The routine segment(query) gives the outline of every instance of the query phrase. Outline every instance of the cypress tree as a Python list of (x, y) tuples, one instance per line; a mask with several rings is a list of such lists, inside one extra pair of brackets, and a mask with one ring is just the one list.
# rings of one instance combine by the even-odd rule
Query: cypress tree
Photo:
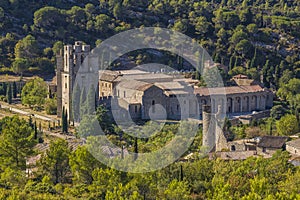
[(268, 81), (267, 82), (267, 77), (269, 65), (269, 61), (268, 59), (263, 67), (262, 71), (263, 79), (263, 83), (265, 86), (266, 87), (270, 87), (270, 85)]
[(68, 114), (69, 113), (65, 112), (65, 133), (68, 133)]
[(184, 176), (183, 172), (183, 168), (181, 164), (180, 167), (180, 181), (183, 181)]
[(30, 115), (29, 118), (28, 123), (29, 125), (33, 130), (34, 126), (33, 121), (32, 122), (32, 117)]
[(13, 94), (13, 98), (17, 98), (17, 87), (16, 82), (13, 82), (12, 92)]
[(65, 133), (65, 121), (64, 123), (65, 119), (65, 108), (63, 107), (61, 119), (62, 128), (62, 132)]
[(9, 83), (8, 86), (6, 93), (7, 103), (11, 104), (12, 102), (12, 91), (11, 86)]
[(135, 152), (134, 156), (134, 160), (136, 160), (138, 156), (138, 144), (137, 137), (135, 137), (134, 142), (134, 154)]
[(78, 84), (76, 84), (73, 91), (72, 98), (72, 111), (73, 119), (77, 122), (79, 121), (80, 117), (80, 103), (81, 93), (80, 88)]
[(39, 124), (39, 130), (42, 134), (42, 126), (40, 121)]
[(92, 115), (93, 113), (93, 111), (94, 113), (96, 109), (95, 108), (95, 90), (93, 85), (92, 85), (89, 90), (87, 97), (86, 104), (85, 102), (86, 106), (87, 110), (86, 109), (87, 113), (87, 114)]
[(275, 70), (275, 75), (274, 82), (276, 86), (276, 88), (279, 88), (279, 80), (281, 76), (281, 72), (280, 67), (279, 65), (276, 65)]
[(3, 94), (6, 95), (7, 93), (7, 83), (5, 82), (4, 81), (2, 85), (3, 87)]
[(235, 59), (234, 68), (237, 67), (238, 63), (238, 57), (236, 55)]
[(86, 100), (86, 96), (85, 87), (83, 87), (81, 92), (80, 101), (80, 118), (81, 120), (86, 113), (87, 113), (86, 111), (87, 109), (85, 104)]
[(38, 132), (37, 127), (36, 121), (35, 120), (34, 127), (34, 139), (37, 139)]
[(255, 66), (257, 53), (257, 49), (255, 48), (254, 56), (253, 57), (250, 64), (250, 68), (254, 68)]
[(230, 58), (229, 67), (229, 71), (232, 70), (233, 66), (233, 62), (234, 56), (231, 56)]

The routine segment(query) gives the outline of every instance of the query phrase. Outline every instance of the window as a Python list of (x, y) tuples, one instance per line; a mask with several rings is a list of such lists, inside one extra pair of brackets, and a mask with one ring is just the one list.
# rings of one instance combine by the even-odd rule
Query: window
[(177, 105), (177, 111), (179, 111), (179, 105)]
[(67, 88), (67, 80), (68, 80), (66, 75), (65, 78), (65, 88)]
[(124, 98), (126, 98), (126, 92), (125, 91), (123, 92)]
[(152, 113), (155, 113), (155, 100), (152, 100)]
[(231, 151), (236, 151), (236, 149), (235, 145), (232, 145), (231, 147)]
[(117, 94), (117, 96), (120, 97), (120, 91), (118, 89)]

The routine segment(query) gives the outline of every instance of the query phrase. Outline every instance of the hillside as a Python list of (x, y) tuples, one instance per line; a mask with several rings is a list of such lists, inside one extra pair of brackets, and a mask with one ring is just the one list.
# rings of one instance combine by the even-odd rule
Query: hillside
[[(173, 0), (167, 1), (158, 0), (152, 1), (140, 0), (136, 1), (130, 0), (82, 0), (78, 1), (66, 0), (47, 1), (39, 0), (2, 0), (0, 4), (0, 29), (1, 33), (0, 46), (1, 57), (0, 62), (1, 71), (6, 73), (10, 71), (17, 73), (29, 72), (33, 73), (54, 73), (54, 56), (59, 50), (63, 44), (72, 43), (77, 40), (81, 40), (93, 47), (105, 39), (119, 32), (140, 26), (156, 26), (173, 29), (182, 32), (195, 39), (212, 55), (215, 61), (229, 66), (231, 76), (242, 72), (255, 79), (260, 79), (260, 75), (263, 75), (263, 81), (267, 87), (279, 88), (279, 79), (285, 70), (293, 71), (293, 77), (300, 76), (299, 68), (300, 64), (299, 59), (300, 31), (300, 3), (296, 1), (283, 0), (279, 1), (251, 0), (235, 0), (177, 1)], [(142, 56), (135, 55), (140, 59), (139, 63), (147, 62), (148, 55)], [(171, 65), (179, 65), (174, 61)]]

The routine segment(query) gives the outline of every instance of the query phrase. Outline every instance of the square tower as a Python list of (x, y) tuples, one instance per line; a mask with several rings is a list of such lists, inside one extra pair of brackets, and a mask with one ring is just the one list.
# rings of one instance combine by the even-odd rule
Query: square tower
[(68, 115), (68, 120), (73, 120), (72, 111), (72, 94), (77, 73), (86, 56), (90, 53), (90, 45), (85, 45), (80, 41), (76, 41), (74, 45), (65, 45), (63, 49), (57, 57), (57, 89), (58, 87), (57, 94), (57, 115), (61, 118), (63, 107)]

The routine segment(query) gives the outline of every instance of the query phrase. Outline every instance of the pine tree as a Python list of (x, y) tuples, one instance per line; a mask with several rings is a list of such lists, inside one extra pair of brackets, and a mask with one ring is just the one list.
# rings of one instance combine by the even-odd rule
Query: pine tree
[(12, 91), (11, 86), (9, 83), (8, 86), (6, 93), (7, 103), (11, 104), (12, 102)]
[(12, 92), (13, 96), (13, 98), (17, 98), (17, 87), (16, 82), (13, 82)]

